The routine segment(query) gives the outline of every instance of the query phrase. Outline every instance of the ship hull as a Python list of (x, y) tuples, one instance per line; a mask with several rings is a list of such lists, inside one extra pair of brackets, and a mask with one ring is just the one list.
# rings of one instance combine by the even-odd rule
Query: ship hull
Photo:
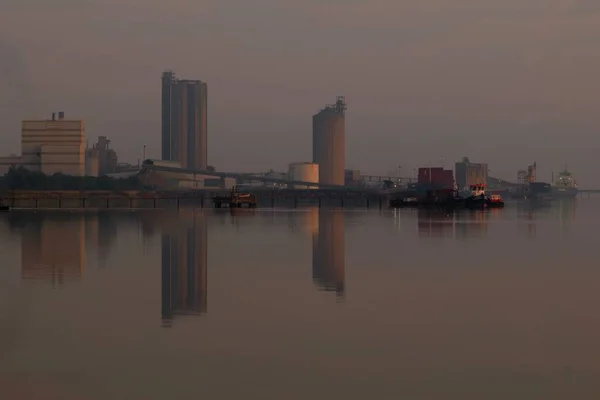
[(552, 187), (551, 194), (553, 199), (554, 198), (560, 199), (563, 198), (572, 198), (576, 197), (579, 192), (580, 191), (576, 188), (570, 188), (572, 187), (566, 188)]

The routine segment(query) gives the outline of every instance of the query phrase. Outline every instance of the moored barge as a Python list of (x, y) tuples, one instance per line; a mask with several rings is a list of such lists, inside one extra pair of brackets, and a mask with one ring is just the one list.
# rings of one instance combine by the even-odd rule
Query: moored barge
[(470, 189), (467, 196), (461, 196), (459, 192), (453, 189), (448, 189), (428, 190), (425, 196), (421, 197), (404, 197), (390, 200), (389, 205), (394, 208), (417, 207), (460, 208), (467, 208), (471, 209), (484, 208), (504, 208), (504, 201), (499, 194), (489, 195), (486, 192), (485, 185), (481, 184), (476, 185), (470, 185)]

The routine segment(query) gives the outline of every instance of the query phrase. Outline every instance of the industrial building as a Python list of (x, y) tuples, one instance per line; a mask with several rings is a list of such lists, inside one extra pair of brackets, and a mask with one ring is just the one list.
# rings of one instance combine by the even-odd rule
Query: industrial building
[(187, 80), (177, 79), (173, 71), (165, 71), (162, 76), (162, 117), (161, 156), (162, 160), (177, 161), (185, 168), (207, 169), (207, 83), (197, 80)]
[(86, 149), (85, 168), (85, 176), (98, 177), (99, 175), (99, 163), (100, 165), (99, 156), (99, 151), (94, 148), (90, 149)]
[(446, 170), (441, 167), (423, 167), (418, 169), (418, 175), (417, 180), (418, 184), (423, 185), (429, 186), (433, 189), (454, 189), (455, 185), (453, 170)]
[(14, 154), (9, 155), (11, 156), (5, 157), (0, 157), (0, 176), (2, 176), (6, 174), (10, 169), (11, 168), (15, 168), (20, 166), (21, 164), (21, 157)]
[(484, 163), (471, 163), (468, 157), (464, 157), (460, 162), (455, 163), (455, 174), (456, 184), (459, 190), (467, 188), (471, 185), (478, 184), (487, 184), (488, 180), (488, 165)]
[(106, 136), (99, 136), (97, 142), (90, 148), (86, 149), (86, 175), (91, 176), (102, 176), (115, 173), (117, 172), (118, 160), (117, 154), (115, 150), (110, 148), (110, 140), (108, 140)]
[(348, 186), (355, 186), (360, 185), (361, 181), (361, 179), (360, 170), (350, 170), (346, 169), (345, 172), (345, 185)]
[(58, 119), (53, 112), (51, 120), (31, 120), (22, 122), (21, 144), (22, 154), (21, 166), (33, 171), (40, 171), (48, 176), (57, 173), (61, 173), (66, 175), (85, 176), (85, 128), (83, 120), (66, 120), (64, 112), (58, 112)]
[[(297, 162), (289, 165), (288, 179), (291, 180), (309, 182), (319, 183), (319, 165), (314, 163), (304, 162)], [(319, 187), (317, 185), (313, 186), (301, 185), (294, 185), (294, 189), (316, 189)]]
[(344, 97), (338, 96), (335, 104), (326, 106), (326, 107), (313, 116), (313, 163), (319, 164), (319, 182), (322, 184), (337, 185), (345, 185), (345, 117), (346, 105)]
[(156, 188), (173, 190), (178, 189), (230, 189), (236, 185), (236, 179), (232, 178), (223, 178), (216, 176), (179, 172), (156, 171), (146, 168), (152, 166), (161, 166), (173, 168), (182, 168), (180, 162), (172, 161), (158, 160), (148, 159), (143, 162), (141, 171), (126, 172), (121, 174), (110, 174), (111, 177), (123, 177), (137, 176), (140, 181), (145, 185)]
[(84, 176), (86, 172), (85, 129), (84, 120), (66, 120), (64, 112), (52, 113), (52, 118), (48, 120), (32, 120), (22, 121), (21, 142), (21, 156), (0, 157), (0, 174), (6, 174), (11, 167), (17, 167), (21, 166), (31, 171), (40, 172), (49, 175), (60, 173), (67, 175)]

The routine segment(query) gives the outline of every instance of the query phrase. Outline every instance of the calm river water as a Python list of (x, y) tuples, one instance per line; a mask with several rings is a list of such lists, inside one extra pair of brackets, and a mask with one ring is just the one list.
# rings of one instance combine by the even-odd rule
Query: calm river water
[(600, 200), (583, 199), (536, 209), (515, 204), (490, 212), (464, 212), (454, 215), (408, 210), (371, 211), (322, 209), (231, 211), (202, 210), (118, 212), (9, 212), (0, 215), (0, 398), (7, 399), (456, 399), (590, 399), (600, 398), (600, 279), (599, 252)]

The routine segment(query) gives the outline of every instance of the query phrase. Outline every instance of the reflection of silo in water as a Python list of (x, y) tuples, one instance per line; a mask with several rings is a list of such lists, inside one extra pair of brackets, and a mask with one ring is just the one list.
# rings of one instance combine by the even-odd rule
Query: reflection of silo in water
[(288, 225), (292, 232), (307, 233), (313, 235), (318, 231), (319, 209), (315, 207), (314, 208), (298, 209), (296, 211), (288, 213)]
[(204, 314), (207, 310), (207, 233), (206, 214), (196, 214), (190, 223), (181, 222), (186, 225), (168, 228), (163, 231), (162, 238), (162, 316), (164, 320), (170, 320), (176, 315)]
[(303, 229), (309, 233), (313, 236), (318, 233), (319, 227), (319, 208), (308, 208), (303, 215), (304, 219), (303, 224)]
[(64, 282), (65, 278), (81, 278), (85, 267), (85, 222), (83, 214), (48, 215), (40, 214), (33, 214), (24, 218), (24, 226), (21, 239), (21, 271), (23, 279), (38, 279), (60, 284)]
[(487, 221), (488, 216), (486, 211), (474, 211), (468, 210), (463, 213), (457, 214), (455, 224), (455, 233), (457, 237), (473, 237), (486, 235), (488, 226)]
[(417, 209), (418, 231), (419, 236), (428, 237), (443, 237), (447, 236), (452, 237), (454, 233), (454, 214), (449, 213), (442, 211), (423, 209)]
[(345, 268), (345, 216), (343, 210), (332, 210), (320, 209), (318, 212), (318, 231), (313, 234), (313, 281), (322, 289), (326, 291), (334, 291), (340, 296), (344, 294)]

